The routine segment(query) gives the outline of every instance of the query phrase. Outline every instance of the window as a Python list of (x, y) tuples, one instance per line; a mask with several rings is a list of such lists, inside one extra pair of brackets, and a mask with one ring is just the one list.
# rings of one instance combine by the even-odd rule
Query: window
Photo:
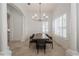
[(66, 36), (66, 24), (67, 26), (66, 21), (66, 16), (67, 18), (66, 14), (63, 15), (57, 18), (53, 21), (53, 26), (55, 34), (62, 37), (66, 38), (67, 34)]
[(43, 33), (47, 33), (48, 31), (48, 22), (43, 22), (42, 24), (43, 26), (42, 27)]

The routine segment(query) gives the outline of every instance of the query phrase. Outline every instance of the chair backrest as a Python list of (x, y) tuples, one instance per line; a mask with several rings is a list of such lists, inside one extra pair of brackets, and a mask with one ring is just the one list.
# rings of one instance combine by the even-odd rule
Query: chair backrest
[(52, 40), (52, 37), (47, 34), (45, 35)]
[(33, 35), (31, 36), (30, 37), (31, 40), (33, 38), (35, 34), (31, 34)]
[(46, 40), (42, 39), (38, 39), (37, 42), (38, 45), (45, 45), (46, 44)]
[(37, 33), (35, 34), (37, 37), (41, 37), (42, 35), (42, 33)]

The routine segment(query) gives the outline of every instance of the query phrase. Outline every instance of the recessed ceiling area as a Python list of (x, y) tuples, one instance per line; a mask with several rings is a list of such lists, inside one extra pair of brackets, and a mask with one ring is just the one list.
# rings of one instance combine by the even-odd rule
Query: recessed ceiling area
[[(55, 11), (53, 10), (57, 10), (55, 9), (62, 6), (66, 7), (70, 5), (70, 3), (41, 3), (41, 9), (42, 11), (40, 12), (47, 13), (51, 13)], [(39, 11), (39, 3), (17, 3), (19, 4), (15, 3), (15, 6), (16, 4), (19, 8), (20, 6), (20, 9), (25, 10), (25, 11), (31, 13), (29, 12), (34, 13), (36, 12), (37, 14)], [(24, 10), (23, 12), (25, 13)]]
[[(41, 3), (41, 11), (44, 12), (48, 12), (54, 10), (56, 5), (52, 3)], [(29, 11), (39, 11), (40, 5), (39, 7), (39, 3), (31, 3), (31, 4), (27, 6)]]
[[(41, 8), (42, 12), (52, 12), (57, 8), (64, 5), (70, 5), (67, 3), (41, 3)], [(31, 3), (28, 5), (29, 4), (25, 4), (27, 8), (25, 9), (29, 9), (27, 10), (34, 12), (38, 12), (39, 10), (39, 3)]]

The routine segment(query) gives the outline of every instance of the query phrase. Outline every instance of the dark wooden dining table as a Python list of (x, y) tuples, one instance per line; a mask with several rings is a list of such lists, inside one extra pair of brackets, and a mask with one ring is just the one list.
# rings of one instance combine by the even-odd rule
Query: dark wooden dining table
[[(34, 34), (34, 36), (30, 42), (31, 43), (36, 43), (36, 45), (37, 53), (38, 53), (40, 48), (43, 48), (44, 49), (44, 53), (46, 53), (46, 44), (49, 43), (49, 44), (53, 42), (49, 39), (50, 38), (45, 35), (43, 36), (44, 35), (40, 36), (35, 36)], [(52, 46), (53, 48), (53, 43)]]

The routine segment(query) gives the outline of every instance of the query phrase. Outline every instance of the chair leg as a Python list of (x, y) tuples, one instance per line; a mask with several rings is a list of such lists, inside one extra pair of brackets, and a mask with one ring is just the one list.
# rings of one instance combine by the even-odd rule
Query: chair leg
[(46, 52), (46, 45), (44, 48), (44, 55)]
[(46, 52), (44, 48), (44, 50), (44, 55)]
[(53, 42), (52, 44), (52, 49), (53, 47)]
[(37, 49), (37, 55), (39, 53), (39, 49)]

